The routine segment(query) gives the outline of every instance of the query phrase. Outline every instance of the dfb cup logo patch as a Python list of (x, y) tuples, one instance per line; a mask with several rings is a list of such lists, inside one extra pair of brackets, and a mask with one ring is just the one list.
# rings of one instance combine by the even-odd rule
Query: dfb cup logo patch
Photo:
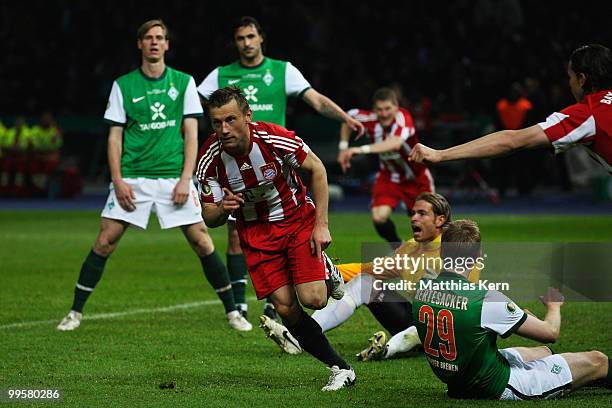
[(276, 177), (277, 173), (274, 163), (269, 163), (267, 164), (259, 167), (262, 173), (265, 180), (272, 180)]

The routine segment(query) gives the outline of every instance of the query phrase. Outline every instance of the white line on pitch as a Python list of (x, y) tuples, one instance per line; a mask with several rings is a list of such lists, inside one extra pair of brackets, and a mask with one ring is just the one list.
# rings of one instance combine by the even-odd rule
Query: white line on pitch
[[(103, 313), (87, 315), (83, 315), (83, 320), (111, 319), (113, 318), (140, 314), (172, 312), (178, 310), (188, 309), (205, 306), (221, 304), (220, 300), (216, 299), (214, 300), (210, 300), (174, 305), (165, 307), (145, 309), (137, 309), (121, 312)], [(54, 319), (52, 320), (44, 320), (25, 322), (14, 323), (0, 326), (0, 330), (4, 329), (28, 327), (53, 323), (58, 323), (60, 319)], [(252, 300), (255, 298), (249, 298), (246, 300)]]

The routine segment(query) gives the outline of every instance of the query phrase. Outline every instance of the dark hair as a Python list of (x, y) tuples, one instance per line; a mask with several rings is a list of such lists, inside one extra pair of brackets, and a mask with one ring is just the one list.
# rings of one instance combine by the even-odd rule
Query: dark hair
[(229, 103), (233, 100), (237, 103), (242, 113), (245, 114), (249, 111), (250, 107), (246, 99), (242, 94), (239, 88), (233, 86), (222, 88), (215, 91), (211, 94), (206, 102), (206, 107), (209, 113), (211, 108), (219, 108)]
[(153, 19), (148, 21), (147, 21), (140, 26), (137, 31), (137, 39), (142, 40), (147, 32), (153, 27), (158, 26), (162, 28), (164, 32), (165, 38), (168, 39), (168, 31), (167, 27), (164, 22), (160, 19)]
[(443, 231), (441, 240), (442, 242), (440, 253), (440, 257), (444, 260), (449, 258), (454, 261), (458, 258), (468, 258), (475, 259), (479, 257), (481, 252), (480, 247), (481, 237), (479, 228), (476, 222), (471, 220), (458, 220), (449, 223)]
[(577, 74), (583, 73), (587, 78), (583, 86), (584, 94), (589, 94), (598, 91), (612, 88), (612, 54), (609, 48), (598, 44), (590, 44), (578, 48), (572, 52), (569, 62), (572, 70)]
[(438, 216), (442, 215), (446, 217), (443, 226), (448, 224), (451, 220), (451, 209), (450, 205), (445, 197), (440, 194), (436, 193), (427, 192), (423, 192), (416, 197), (415, 201), (425, 201), (431, 204), (434, 215)]
[(376, 90), (372, 98), (372, 102), (375, 103), (378, 101), (390, 101), (397, 105), (399, 104), (397, 93), (391, 88), (383, 87)]
[(254, 17), (248, 16), (242, 16), (237, 20), (233, 26), (232, 39), (238, 29), (242, 27), (247, 27), (251, 25), (254, 26), (260, 36), (264, 37), (264, 33), (262, 28), (258, 21)]

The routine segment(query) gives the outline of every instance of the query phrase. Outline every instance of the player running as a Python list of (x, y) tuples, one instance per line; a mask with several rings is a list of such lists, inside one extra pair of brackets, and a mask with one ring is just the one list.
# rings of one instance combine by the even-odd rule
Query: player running
[[(470, 288), (468, 281), (460, 268), (446, 268), (436, 279), (425, 278), (421, 281), (422, 287), (416, 291), (413, 307), (413, 317), (429, 363), (435, 375), (447, 385), (449, 398), (520, 400), (559, 397), (586, 385), (612, 388), (611, 359), (599, 351), (555, 354), (547, 347), (521, 347), (498, 349), (496, 343), (498, 335), (505, 338), (515, 333), (523, 337), (544, 343), (554, 342), (559, 336), (561, 319), (560, 310), (564, 299), (557, 290), (550, 288), (546, 296), (541, 299), (547, 310), (545, 319), (541, 320), (519, 308), (514, 302), (501, 293), (493, 290), (479, 290), (477, 286)], [(449, 224), (442, 234), (441, 257), (447, 265), (463, 265), (464, 259), (475, 259), (481, 256), (479, 228), (474, 221), (460, 220)]]
[(351, 130), (347, 125), (341, 125), (338, 161), (345, 173), (350, 166), (352, 157), (359, 154), (378, 154), (380, 167), (372, 190), (371, 213), (372, 220), (377, 233), (395, 248), (402, 241), (398, 234), (394, 223), (390, 218), (392, 212), (402, 201), (409, 212), (412, 208), (416, 197), (422, 192), (434, 192), (433, 178), (425, 165), (407, 162), (412, 147), (418, 143), (412, 117), (408, 111), (400, 107), (396, 93), (391, 88), (380, 88), (373, 95), (373, 110), (353, 109), (347, 113), (363, 124), (372, 143), (358, 147), (348, 147)]
[[(333, 101), (313, 88), (300, 71), (290, 62), (270, 58), (264, 55), (265, 35), (261, 26), (255, 18), (243, 15), (232, 27), (232, 38), (240, 59), (228, 65), (218, 67), (209, 73), (197, 89), (202, 98), (206, 99), (217, 89), (228, 86), (239, 87), (249, 103), (255, 121), (264, 121), (285, 127), (287, 103), (289, 97), (300, 98), (325, 117), (342, 122), (349, 128), (355, 130), (361, 135), (364, 131), (363, 125), (348, 115)], [(228, 219), (228, 234), (227, 263), (237, 304), (243, 315), (247, 316), (247, 305), (245, 299), (246, 278), (247, 272), (233, 218)], [(276, 318), (276, 314), (270, 302), (264, 306), (264, 314), (272, 318)]]
[[(235, 215), (240, 242), (258, 300), (270, 296), (275, 307), (289, 331), (299, 342), (302, 348), (329, 367), (332, 373), (324, 391), (333, 391), (355, 383), (355, 372), (333, 349), (317, 324), (302, 308), (300, 304), (312, 309), (319, 309), (325, 306), (334, 286), (327, 275), (322, 252), (332, 242), (328, 227), (328, 195), (326, 171), (320, 160), (295, 133), (273, 124), (251, 121), (252, 114), (247, 101), (238, 88), (230, 87), (214, 91), (208, 99), (207, 107), (214, 133), (202, 148), (196, 175), (202, 186), (203, 216), (208, 226), (215, 227), (223, 225), (231, 214)], [(306, 194), (306, 188), (296, 172), (298, 168), (310, 173), (314, 203)], [(334, 280), (336, 285), (341, 284), (342, 279), (338, 274)]]
[(416, 145), (410, 155), (410, 160), (419, 163), (436, 163), (460, 159), (481, 158), (504, 154), (524, 148), (552, 145), (556, 153), (560, 153), (574, 146), (584, 146), (592, 158), (612, 174), (612, 53), (609, 48), (595, 44), (580, 47), (571, 54), (567, 70), (569, 78), (569, 85), (577, 103), (549, 116), (545, 122), (519, 130), (505, 130), (493, 133), (461, 145), (442, 150), (435, 150), (420, 144)]

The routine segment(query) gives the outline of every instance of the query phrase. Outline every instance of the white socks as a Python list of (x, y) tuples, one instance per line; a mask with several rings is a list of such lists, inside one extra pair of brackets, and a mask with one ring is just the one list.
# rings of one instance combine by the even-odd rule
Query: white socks
[(323, 332), (333, 329), (349, 319), (357, 308), (364, 304), (369, 303), (375, 278), (368, 274), (359, 274), (345, 285), (345, 293), (342, 299), (334, 303), (330, 303), (324, 308), (313, 313), (312, 317), (322, 328)]
[(410, 327), (401, 332), (400, 332), (395, 335), (388, 341), (387, 346), (387, 350), (383, 358), (385, 359), (393, 357), (395, 354), (407, 352), (413, 349), (413, 348), (421, 343), (419, 339), (417, 330), (415, 326), (410, 326)]

